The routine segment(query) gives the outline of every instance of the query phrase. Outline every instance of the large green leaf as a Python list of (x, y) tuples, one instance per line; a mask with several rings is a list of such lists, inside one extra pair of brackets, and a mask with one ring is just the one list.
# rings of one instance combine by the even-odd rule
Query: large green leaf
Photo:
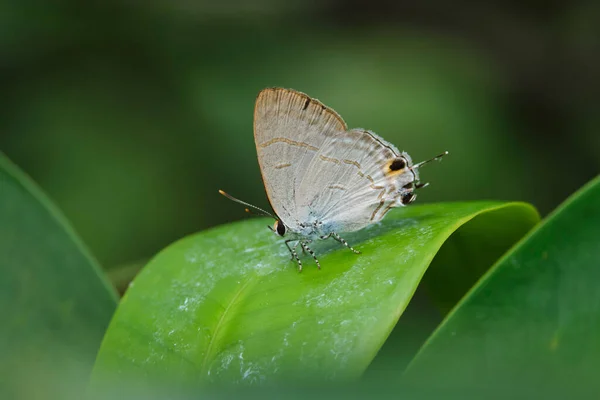
[(115, 291), (108, 285), (99, 268), (61, 215), (30, 179), (21, 172), (0, 153), (0, 398), (58, 398), (63, 399), (68, 395), (79, 398), (90, 371), (103, 334), (116, 307)]
[(426, 382), (444, 389), (473, 390), (515, 391), (534, 388), (537, 396), (550, 395), (559, 396), (587, 393), (596, 397), (600, 388), (598, 377), (600, 369), (600, 178), (597, 178), (569, 199), (509, 253), (505, 255), (452, 312), (412, 363), (406, 374), (407, 381), (414, 383)]
[[(125, 294), (111, 323), (100, 350), (93, 375), (93, 390), (100, 390), (108, 380), (145, 377), (148, 381), (187, 386), (235, 383), (266, 383), (284, 380), (312, 381), (341, 380), (358, 377), (370, 363), (401, 315), (429, 264), (443, 243), (458, 229), (472, 220), (495, 221), (494, 214), (510, 215), (516, 223), (509, 229), (479, 221), (478, 226), (488, 231), (484, 237), (494, 237), (493, 232), (497, 232), (502, 243), (515, 242), (539, 220), (536, 211), (524, 203), (478, 202), (439, 204), (409, 207), (393, 212), (382, 222), (346, 238), (363, 253), (356, 255), (334, 243), (322, 242), (314, 247), (323, 267), (320, 271), (307, 258), (303, 272), (299, 273), (282, 241), (266, 228), (267, 220), (250, 220), (220, 227), (182, 239), (158, 254), (139, 274)], [(479, 246), (496, 246), (484, 241)]]

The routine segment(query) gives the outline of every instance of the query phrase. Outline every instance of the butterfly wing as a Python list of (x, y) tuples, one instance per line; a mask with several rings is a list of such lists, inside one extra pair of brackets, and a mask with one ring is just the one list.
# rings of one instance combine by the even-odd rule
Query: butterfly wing
[[(307, 221), (319, 221), (323, 223), (323, 232), (348, 232), (358, 230), (374, 222), (380, 221), (391, 208), (402, 204), (399, 200), (402, 193), (402, 187), (418, 178), (415, 172), (407, 168), (413, 164), (408, 154), (400, 152), (392, 145), (372, 132), (361, 129), (353, 129), (341, 135), (337, 135), (326, 142), (311, 162), (296, 193), (297, 208), (303, 212), (298, 218)], [(398, 170), (391, 170), (391, 164), (400, 157), (406, 159), (406, 167)]]
[(257, 97), (254, 116), (254, 135), (260, 169), (268, 198), (274, 211), (286, 226), (294, 230), (302, 220), (298, 218), (298, 208), (295, 202), (296, 194), (311, 161), (329, 139), (346, 131), (347, 125), (337, 113), (320, 102), (302, 93), (293, 90), (278, 88), (269, 88), (261, 91)]

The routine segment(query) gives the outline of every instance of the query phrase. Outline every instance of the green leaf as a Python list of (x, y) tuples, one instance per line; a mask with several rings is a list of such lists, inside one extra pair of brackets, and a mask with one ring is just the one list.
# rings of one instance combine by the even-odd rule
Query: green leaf
[(600, 362), (600, 178), (597, 178), (570, 198), (513, 249), (503, 257), (457, 306), (426, 344), (406, 373), (407, 382), (423, 382), (446, 389), (471, 390), (491, 387), (497, 395), (501, 391), (521, 391), (525, 388), (535, 388), (537, 396), (567, 394), (569, 398), (575, 393), (597, 393), (599, 388), (598, 375)]
[(115, 291), (108, 285), (99, 268), (62, 216), (35, 184), (0, 153), (0, 310), (2, 319), (0, 330), (0, 398), (64, 398), (68, 395), (79, 398), (90, 372), (104, 332), (116, 307)]
[(438, 251), (422, 279), (416, 292), (400, 320), (368, 369), (366, 377), (373, 381), (384, 383), (390, 379), (395, 380), (410, 362), (426, 340), (442, 321), (444, 316), (494, 263), (514, 244), (515, 238), (524, 233), (539, 219), (533, 215), (528, 218), (523, 218), (523, 213), (515, 212), (512, 207), (504, 207), (485, 214), (485, 217), (474, 218), (454, 232)]
[[(261, 219), (226, 225), (182, 239), (161, 252), (141, 271), (125, 294), (105, 336), (96, 364), (92, 381), (94, 390), (101, 390), (109, 378), (130, 380), (142, 376), (148, 381), (180, 386), (240, 383), (256, 384), (280, 381), (326, 381), (352, 379), (361, 375), (372, 360), (401, 315), (429, 264), (444, 242), (458, 229), (473, 219), (491, 237), (511, 245), (538, 221), (537, 213), (531, 206), (520, 203), (477, 202), (438, 204), (409, 207), (391, 212), (382, 223), (373, 225), (360, 232), (344, 237), (363, 253), (357, 256), (333, 241), (316, 243), (313, 248), (321, 260), (322, 270), (317, 270), (309, 256), (305, 257), (304, 270), (299, 274), (283, 241), (265, 227), (273, 221)], [(518, 223), (511, 229), (485, 224), (485, 220), (495, 221), (494, 213), (510, 214)], [(495, 245), (478, 242), (482, 247)]]

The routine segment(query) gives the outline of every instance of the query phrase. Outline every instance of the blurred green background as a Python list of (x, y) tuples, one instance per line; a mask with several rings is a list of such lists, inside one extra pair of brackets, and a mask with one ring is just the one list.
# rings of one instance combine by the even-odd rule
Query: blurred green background
[(480, 199), (524, 200), (533, 203), (544, 215), (600, 171), (600, 2), (592, 1), (526, 3), (514, 1), (469, 2), (413, 1), (268, 0), (250, 1), (19, 1), (0, 2), (0, 149), (37, 181), (63, 211), (106, 269), (148, 257), (178, 238), (218, 224), (247, 217), (242, 209), (217, 194), (218, 188), (263, 207), (267, 206), (254, 148), (252, 122), (255, 95), (267, 86), (291, 87), (309, 94), (337, 110), (351, 127), (371, 128), (419, 161), (448, 149), (450, 157), (423, 170), (421, 177), (432, 185), (418, 195), (420, 202)]

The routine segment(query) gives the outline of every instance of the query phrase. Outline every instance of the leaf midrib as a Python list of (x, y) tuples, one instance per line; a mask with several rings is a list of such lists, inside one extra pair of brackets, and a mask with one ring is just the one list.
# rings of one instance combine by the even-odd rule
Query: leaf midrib
[(216, 325), (207, 347), (204, 359), (203, 359), (200, 370), (202, 376), (207, 375), (208, 371), (209, 364), (210, 364), (208, 360), (213, 358), (216, 346), (215, 344), (220, 331), (226, 318), (226, 317), (243, 292), (255, 279), (254, 277), (250, 277), (235, 293), (224, 310)]

